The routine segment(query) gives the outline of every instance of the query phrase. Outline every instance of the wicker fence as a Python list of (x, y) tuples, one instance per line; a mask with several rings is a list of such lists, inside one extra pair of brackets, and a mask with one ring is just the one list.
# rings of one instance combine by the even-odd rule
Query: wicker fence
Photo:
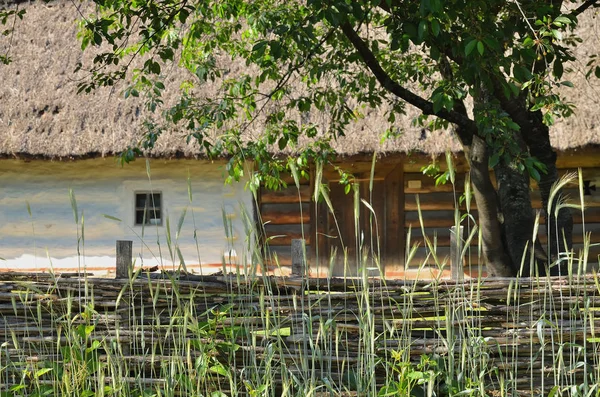
[[(557, 279), (529, 280), (500, 279), (424, 282), (283, 278), (246, 279), (234, 276), (186, 277), (141, 275), (133, 281), (125, 280), (19, 275), (2, 275), (0, 282), (0, 382), (4, 391), (19, 384), (54, 382), (79, 360), (87, 367), (87, 376), (109, 385), (117, 378), (131, 387), (177, 389), (187, 378), (165, 378), (165, 367), (186, 374), (198, 370), (199, 358), (213, 363), (203, 386), (238, 395), (248, 392), (261, 373), (272, 372), (274, 394), (282, 394), (287, 381), (292, 389), (299, 379), (311, 378), (328, 394), (368, 395), (367, 390), (377, 390), (399, 375), (388, 364), (400, 359), (417, 364), (423, 355), (446, 362), (445, 370), (459, 377), (471, 372), (482, 381), (479, 386), (506, 395), (523, 394), (532, 395), (545, 394), (555, 386), (580, 385), (597, 380), (600, 340), (595, 333), (600, 325), (600, 300), (597, 281), (593, 276), (570, 281)], [(63, 363), (60, 375), (39, 369)], [(70, 356), (75, 346), (81, 347), (81, 354)], [(102, 373), (98, 368), (111, 368)]]

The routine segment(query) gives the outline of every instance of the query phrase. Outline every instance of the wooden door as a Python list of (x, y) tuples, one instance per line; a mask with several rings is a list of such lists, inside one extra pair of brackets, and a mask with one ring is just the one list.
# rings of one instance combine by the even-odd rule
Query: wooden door
[[(372, 276), (378, 276), (389, 266), (402, 266), (404, 256), (403, 219), (403, 195), (402, 166), (398, 164), (385, 164), (377, 168), (370, 190), (370, 171), (356, 174), (358, 186), (345, 195), (345, 187), (333, 178), (329, 179), (329, 195), (333, 208), (333, 214), (324, 203), (318, 207), (318, 213), (313, 215), (317, 223), (316, 228), (321, 231), (318, 236), (320, 266), (328, 266), (333, 276), (340, 277), (345, 276), (354, 277), (360, 275), (363, 268)], [(336, 259), (332, 260), (334, 254)]]

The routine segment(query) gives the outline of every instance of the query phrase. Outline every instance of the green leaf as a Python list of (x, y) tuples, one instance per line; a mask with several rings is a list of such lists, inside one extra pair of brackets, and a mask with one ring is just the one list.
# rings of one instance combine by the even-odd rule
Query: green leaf
[(72, 210), (74, 218), (76, 224), (79, 224), (79, 216), (78, 212), (77, 203), (75, 196), (75, 195), (72, 189), (69, 189), (69, 194), (71, 205)]
[(121, 222), (122, 220), (116, 217), (105, 214), (103, 214), (103, 218), (104, 217), (108, 219), (116, 221)]
[(404, 31), (409, 37), (413, 39), (417, 37), (417, 29), (415, 25), (409, 22), (410, 23), (407, 23), (403, 24)]
[(436, 18), (431, 21), (431, 27), (433, 35), (437, 37), (439, 35), (440, 31), (440, 25)]
[(483, 41), (486, 46), (492, 49), (497, 51), (501, 51), (501, 46), (497, 39), (496, 38), (487, 36), (483, 38)]
[(283, 137), (278, 140), (278, 146), (280, 150), (284, 150), (288, 143), (288, 139), (285, 137)]
[(559, 30), (555, 29), (552, 29), (551, 32), (553, 37), (557, 40), (562, 40), (562, 34)]
[(89, 326), (85, 326), (84, 330), (85, 334), (85, 336), (90, 336), (93, 331), (94, 331), (95, 327), (94, 325), (87, 325)]
[(38, 378), (49, 372), (53, 370), (52, 368), (43, 368), (35, 372), (34, 377), (37, 378)]
[(480, 55), (483, 55), (484, 51), (484, 45), (482, 41), (478, 41), (477, 44), (477, 49)]
[(572, 21), (566, 16), (562, 15), (557, 17), (554, 19), (554, 22), (556, 22), (568, 25), (571, 24)]
[(220, 363), (217, 364), (213, 366), (208, 370), (212, 373), (214, 373), (222, 376), (227, 377), (229, 374), (226, 368)]
[(424, 36), (425, 37), (427, 29), (427, 25), (425, 20), (423, 20), (419, 23), (418, 30), (418, 36), (419, 40), (423, 40)]
[(468, 56), (471, 54), (478, 42), (478, 40), (474, 39), (473, 39), (466, 45), (465, 50), (465, 55)]
[(534, 180), (539, 182), (539, 181), (541, 177), (539, 173), (535, 168), (536, 167), (528, 167), (528, 170), (530, 175)]
[(489, 166), (490, 168), (494, 168), (499, 162), (500, 157), (499, 153), (495, 153), (490, 157), (489, 162)]
[(189, 11), (184, 8), (179, 12), (179, 15), (178, 15), (180, 23), (184, 24), (186, 21), (189, 15)]
[(561, 61), (557, 59), (554, 63), (553, 66), (553, 73), (556, 78), (560, 79), (563, 75), (564, 69), (563, 70), (563, 65)]
[(267, 43), (267, 41), (260, 41), (254, 45), (252, 49), (252, 52), (257, 54), (257, 55), (261, 57), (263, 56), (266, 49)]
[(90, 353), (100, 348), (101, 346), (100, 342), (98, 340), (94, 340), (92, 343), (92, 345), (85, 350), (87, 351), (85, 352)]
[(596, 77), (599, 78), (600, 78), (600, 66), (596, 66), (595, 68), (595, 72), (594, 72)]
[(430, 49), (430, 56), (433, 60), (437, 60), (436, 61), (440, 59), (441, 54), (438, 48), (433, 46)]
[(282, 48), (280, 42), (273, 40), (270, 43), (270, 53), (275, 59), (279, 59), (281, 56), (282, 52)]
[(543, 116), (543, 120), (544, 124), (550, 126), (554, 124), (554, 117), (552, 113), (553, 112), (545, 112)]

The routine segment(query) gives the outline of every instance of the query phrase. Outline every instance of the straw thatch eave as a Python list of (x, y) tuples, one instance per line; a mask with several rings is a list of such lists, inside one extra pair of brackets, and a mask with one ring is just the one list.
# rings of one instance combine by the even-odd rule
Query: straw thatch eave
[[(89, 64), (91, 55), (82, 53), (76, 37), (80, 15), (76, 8), (82, 3), (56, 1), (50, 3), (38, 2), (19, 5), (28, 9), (25, 19), (17, 25), (10, 50), (13, 61), (9, 66), (0, 66), (0, 79), (3, 83), (0, 87), (0, 157), (42, 158), (55, 159), (86, 158), (113, 155), (138, 142), (143, 132), (142, 121), (147, 115), (141, 101), (136, 99), (122, 99), (121, 88), (99, 90), (92, 95), (76, 95), (78, 81), (85, 77), (84, 72), (72, 74), (78, 62)], [(407, 106), (407, 113), (396, 126), (403, 133), (397, 138), (381, 143), (381, 135), (388, 126), (383, 109), (367, 109), (363, 118), (352, 125), (345, 137), (339, 138), (332, 144), (340, 154), (349, 156), (361, 153), (379, 153), (383, 155), (412, 152), (439, 153), (449, 149), (456, 151), (461, 149), (448, 131), (428, 131), (410, 126), (418, 111)], [(576, 115), (553, 126), (551, 130), (553, 144), (559, 151), (600, 143), (600, 82), (584, 80), (585, 68), (581, 65), (567, 78), (575, 83), (576, 89), (570, 90), (569, 97), (578, 107)], [(188, 158), (203, 157), (203, 153), (194, 144), (186, 145), (185, 132), (169, 131), (160, 138), (155, 148), (149, 155), (159, 157)], [(585, 42), (574, 51), (583, 61), (598, 48), (600, 35), (591, 15), (583, 18), (581, 32)], [(171, 81), (181, 81), (181, 71), (176, 68), (169, 68), (166, 78)], [(260, 122), (247, 132), (245, 139), (254, 139), (261, 134)], [(320, 122), (326, 124), (326, 115), (310, 115)], [(234, 74), (245, 66), (233, 64), (230, 73)], [(211, 87), (203, 90), (205, 95), (210, 95)], [(172, 100), (176, 93), (166, 93)], [(0, 46), (5, 46), (7, 42), (1, 41)]]

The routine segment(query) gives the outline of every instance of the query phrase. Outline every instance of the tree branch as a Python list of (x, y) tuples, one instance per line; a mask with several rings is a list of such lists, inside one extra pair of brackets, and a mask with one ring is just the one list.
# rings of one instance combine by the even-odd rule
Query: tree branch
[(570, 16), (576, 17), (578, 16), (589, 8), (593, 6), (594, 7), (596, 7), (600, 6), (600, 2), (597, 0), (588, 0), (583, 3), (577, 8), (569, 13)]
[(346, 22), (340, 26), (343, 32), (361, 56), (367, 67), (368, 67), (379, 82), (385, 89), (414, 106), (418, 108), (426, 115), (435, 115), (454, 124), (460, 126), (466, 130), (472, 135), (476, 133), (476, 126), (474, 121), (459, 112), (442, 109), (435, 113), (433, 103), (415, 94), (411, 91), (405, 88), (391, 78), (383, 69), (368, 46), (354, 30), (352, 26)]

